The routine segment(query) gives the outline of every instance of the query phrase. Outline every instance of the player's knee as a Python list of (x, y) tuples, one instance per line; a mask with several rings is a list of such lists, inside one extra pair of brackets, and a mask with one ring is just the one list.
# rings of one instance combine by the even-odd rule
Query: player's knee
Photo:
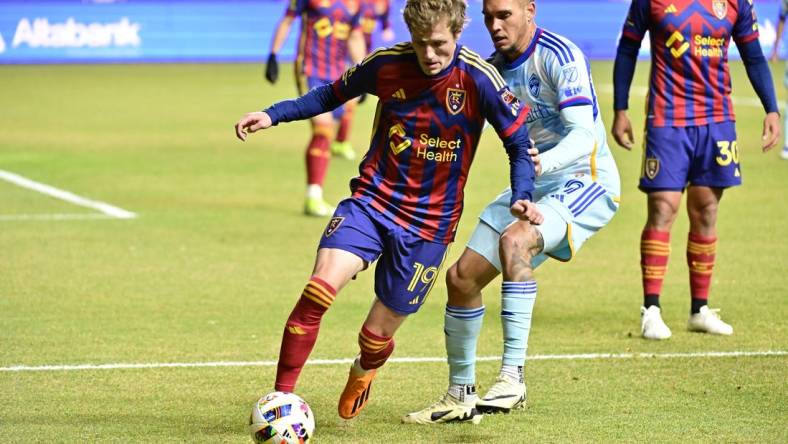
[(687, 208), (691, 226), (701, 228), (713, 227), (716, 223), (718, 208), (718, 204), (715, 202), (711, 202), (703, 205), (697, 205)]
[(499, 245), (502, 261), (506, 261), (507, 258), (518, 257), (530, 261), (538, 252), (538, 234), (536, 228), (529, 224), (518, 224), (504, 231), (501, 236)]
[(474, 279), (466, 274), (461, 272), (460, 268), (455, 262), (448, 270), (445, 277), (447, 288), (449, 293), (449, 297), (454, 304), (471, 298), (481, 290)]
[(651, 228), (660, 231), (669, 231), (677, 215), (677, 208), (675, 208), (671, 205), (667, 203), (659, 203), (654, 205), (649, 206), (647, 225)]

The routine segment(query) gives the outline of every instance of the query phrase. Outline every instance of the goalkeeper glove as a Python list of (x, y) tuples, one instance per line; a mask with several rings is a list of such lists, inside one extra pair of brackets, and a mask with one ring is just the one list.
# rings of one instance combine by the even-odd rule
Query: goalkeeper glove
[(265, 77), (272, 85), (278, 80), (279, 70), (276, 54), (271, 53), (268, 58), (265, 69)]

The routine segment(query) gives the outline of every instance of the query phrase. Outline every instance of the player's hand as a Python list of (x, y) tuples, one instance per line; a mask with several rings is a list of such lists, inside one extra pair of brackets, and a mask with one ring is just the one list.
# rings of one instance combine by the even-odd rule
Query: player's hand
[(767, 152), (776, 145), (780, 136), (781, 129), (780, 128), (780, 115), (776, 112), (771, 112), (766, 115), (763, 123), (762, 148), (763, 152)]
[(268, 58), (265, 69), (265, 77), (271, 84), (275, 84), (277, 82), (279, 73), (278, 60), (277, 62), (276, 54), (271, 53)]
[(544, 221), (544, 217), (539, 210), (536, 204), (528, 200), (521, 199), (514, 202), (510, 209), (512, 215), (522, 220), (526, 220), (535, 225), (539, 225)]
[(381, 34), (381, 38), (383, 42), (390, 42), (394, 40), (395, 36), (395, 34), (392, 28), (387, 28), (382, 30)]
[(616, 142), (622, 147), (630, 151), (634, 145), (634, 137), (631, 123), (625, 110), (619, 110), (615, 112), (614, 119), (611, 131)]
[(541, 161), (539, 157), (539, 149), (534, 146), (532, 140), (532, 147), (527, 150), (527, 151), (530, 156), (534, 166), (536, 176), (540, 176), (542, 172)]
[(269, 115), (265, 112), (259, 111), (261, 112), (252, 112), (245, 115), (236, 123), (235, 128), (236, 135), (241, 141), (245, 141), (249, 133), (253, 133), (259, 130), (265, 129), (272, 126), (272, 121)]

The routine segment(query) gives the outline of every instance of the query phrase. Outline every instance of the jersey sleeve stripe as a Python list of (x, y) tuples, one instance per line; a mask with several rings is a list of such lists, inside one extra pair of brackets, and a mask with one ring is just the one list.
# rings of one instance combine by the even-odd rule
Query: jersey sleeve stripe
[(555, 35), (545, 30), (544, 34), (547, 39), (548, 40), (555, 44), (560, 48), (562, 48), (562, 52), (567, 56), (570, 61), (575, 61), (574, 55), (571, 48), (561, 39)]
[(559, 110), (569, 107), (587, 105), (593, 106), (592, 100), (586, 97), (575, 97), (570, 99), (569, 99), (559, 103)]
[[(497, 80), (501, 85), (505, 85), (505, 82), (497, 69), (493, 65), (486, 61), (478, 54), (463, 47), (459, 53), (467, 58), (475, 61), (477, 65), (473, 65), (480, 69), (484, 70), (488, 75), (494, 79), (494, 84)], [(500, 89), (504, 86), (498, 86), (498, 83), (496, 83), (496, 88)]]
[(759, 38), (759, 32), (755, 32), (753, 33), (737, 39), (736, 40), (737, 43), (748, 43)]
[(565, 65), (567, 62), (561, 53), (559, 49), (555, 47), (545, 39), (540, 39), (538, 45), (549, 50), (554, 53), (559, 62), (561, 66)]
[(518, 130), (523, 124), (525, 120), (529, 110), (526, 108), (522, 109), (519, 115), (515, 121), (506, 129), (500, 133), (500, 138), (508, 138)]
[(495, 87), (496, 91), (504, 88), (506, 84), (498, 72), (493, 66), (481, 59), (481, 57), (470, 52), (471, 51), (465, 52), (463, 47), (460, 52), (459, 58), (467, 63), (483, 72), (491, 81)]
[(398, 45), (390, 48), (380, 48), (376, 50), (372, 53), (367, 56), (361, 63), (363, 65), (367, 64), (374, 59), (381, 56), (390, 55), (398, 55), (410, 53), (413, 53), (413, 49), (408, 46), (402, 45), (403, 46)]
[(628, 30), (624, 30), (622, 33), (622, 37), (625, 37), (636, 42), (641, 42), (643, 38), (643, 35), (639, 35), (635, 33)]

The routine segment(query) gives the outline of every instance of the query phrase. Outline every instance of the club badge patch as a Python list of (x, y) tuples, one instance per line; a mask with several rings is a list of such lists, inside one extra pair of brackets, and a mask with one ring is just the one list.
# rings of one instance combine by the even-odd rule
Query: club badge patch
[(537, 75), (534, 72), (529, 78), (528, 83), (528, 87), (529, 91), (533, 97), (538, 97), (541, 89), (540, 81)]
[(325, 231), (325, 237), (329, 237), (340, 227), (343, 222), (345, 218), (343, 217), (333, 217), (329, 222)]
[(654, 158), (646, 158), (644, 166), (644, 170), (645, 174), (648, 179), (653, 180), (657, 176), (660, 167), (660, 163), (658, 159)]
[(578, 67), (572, 66), (571, 67), (567, 67), (562, 70), (562, 73), (564, 77), (567, 81), (571, 83), (575, 83), (577, 82), (579, 78), (579, 74), (577, 68)]
[(727, 15), (727, 10), (728, 4), (727, 0), (713, 0), (712, 3), (713, 11), (716, 17), (721, 20), (725, 19)]
[(454, 115), (459, 114), (462, 110), (464, 108), (466, 96), (466, 91), (461, 89), (447, 88), (446, 102), (447, 108), (450, 113)]

